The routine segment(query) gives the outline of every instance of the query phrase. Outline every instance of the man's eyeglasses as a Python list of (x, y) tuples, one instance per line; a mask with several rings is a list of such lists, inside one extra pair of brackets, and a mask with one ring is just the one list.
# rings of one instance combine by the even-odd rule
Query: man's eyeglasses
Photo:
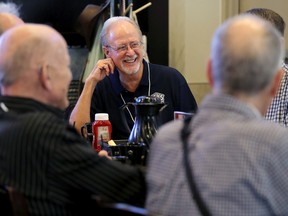
[(131, 49), (136, 50), (134, 49), (139, 49), (142, 45), (144, 43), (140, 42), (131, 42), (131, 43), (123, 45), (122, 45), (115, 47), (108, 45), (105, 46), (108, 48), (110, 48), (117, 52), (124, 52), (128, 50), (128, 45)]

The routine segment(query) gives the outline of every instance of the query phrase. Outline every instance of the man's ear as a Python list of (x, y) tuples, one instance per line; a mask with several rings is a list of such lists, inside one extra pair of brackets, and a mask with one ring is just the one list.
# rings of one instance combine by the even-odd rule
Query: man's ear
[(207, 65), (206, 71), (207, 75), (207, 78), (211, 87), (213, 87), (214, 84), (212, 72), (212, 61), (213, 60), (209, 59)]
[(45, 90), (49, 90), (49, 92), (52, 88), (51, 78), (49, 74), (48, 66), (47, 64), (43, 64), (40, 69), (39, 72), (39, 80), (41, 85)]
[(103, 49), (103, 53), (104, 53), (106, 58), (109, 58), (110, 56), (110, 51), (107, 47), (103, 46), (102, 49)]
[(285, 73), (283, 69), (282, 68), (278, 70), (276, 75), (275, 76), (273, 81), (271, 90), (271, 94), (273, 97), (277, 94), (278, 90), (280, 87), (281, 79), (283, 78), (284, 74)]
[(283, 37), (279, 38), (281, 39), (281, 43), (284, 48), (285, 48), (285, 38)]

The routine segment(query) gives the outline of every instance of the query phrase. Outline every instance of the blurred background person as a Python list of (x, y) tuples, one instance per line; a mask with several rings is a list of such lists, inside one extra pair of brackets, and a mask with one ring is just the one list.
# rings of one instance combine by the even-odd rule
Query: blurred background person
[(9, 2), (0, 2), (0, 35), (5, 31), (10, 28), (20, 24), (22, 24), (24, 23), (22, 19), (19, 16), (19, 8), (15, 3)]
[(15, 3), (9, 1), (7, 2), (0, 2), (0, 13), (4, 13), (3, 12), (12, 14), (18, 17), (20, 17), (20, 13), (19, 12), (20, 7)]
[(14, 15), (9, 13), (3, 13), (5, 12), (1, 13), (0, 14), (0, 35), (7, 30), (11, 28), (20, 24), (21, 24), (25, 23), (18, 17)]
[[(285, 126), (286, 127), (288, 127), (288, 65), (286, 64), (285, 63), (283, 58), (282, 69), (283, 67), (283, 77), (277, 94), (273, 100), (269, 108), (268, 109), (266, 116), (267, 119), (278, 123)], [(285, 29), (285, 22), (281, 16), (273, 10), (265, 8), (253, 8), (245, 12), (247, 13), (255, 15), (265, 19), (266, 20), (272, 23), (281, 34), (283, 42), (283, 47), (285, 43), (284, 35)]]
[[(288, 185), (287, 181), (288, 165), (288, 136), (287, 129), (275, 123), (267, 121), (264, 116), (273, 98), (277, 92), (282, 75), (281, 65), (284, 54), (284, 49), (279, 32), (268, 22), (255, 16), (245, 14), (230, 19), (220, 26), (214, 34), (211, 47), (211, 56), (207, 68), (208, 79), (212, 87), (212, 93), (205, 97), (191, 121), (175, 121), (161, 127), (152, 143), (148, 160), (147, 179), (148, 192), (146, 206), (151, 215), (201, 215), (200, 210), (206, 209), (210, 214), (215, 216), (248, 215), (260, 216), (269, 215), (288, 215), (287, 201), (288, 197)], [(196, 200), (202, 200), (203, 206), (198, 208)], [(199, 193), (199, 199), (192, 187), (193, 179), (195, 188)], [(187, 143), (187, 148), (182, 147), (183, 143)], [(188, 162), (184, 164), (184, 157)], [(183, 154), (188, 154), (186, 158)]]
[[(24, 23), (22, 19), (20, 18), (19, 17), (19, 8), (15, 3), (9, 2), (0, 2), (0, 36), (8, 29), (9, 29), (20, 24), (22, 24)], [(0, 89), (0, 93), (1, 95), (1, 91)]]

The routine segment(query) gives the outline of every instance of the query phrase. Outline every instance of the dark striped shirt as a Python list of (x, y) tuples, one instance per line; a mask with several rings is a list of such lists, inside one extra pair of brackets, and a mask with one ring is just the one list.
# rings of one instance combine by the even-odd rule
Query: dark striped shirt
[(81, 208), (81, 215), (88, 215), (84, 212), (89, 208), (88, 204), (92, 195), (100, 196), (104, 199), (114, 202), (125, 202), (139, 205), (143, 204), (145, 197), (145, 186), (143, 174), (139, 169), (115, 162), (98, 156), (96, 152), (92, 149), (62, 117), (62, 111), (45, 105), (36, 101), (28, 99), (2, 96), (0, 99), (0, 127), (0, 184), (6, 184), (14, 187), (25, 195), (30, 215), (77, 215), (76, 207)]

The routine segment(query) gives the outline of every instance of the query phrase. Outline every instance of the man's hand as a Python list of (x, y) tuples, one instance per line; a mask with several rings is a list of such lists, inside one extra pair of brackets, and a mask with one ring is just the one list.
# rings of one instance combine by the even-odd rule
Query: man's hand
[(99, 151), (98, 155), (102, 157), (106, 157), (111, 160), (112, 158), (109, 156), (107, 151), (106, 150), (103, 150)]
[(92, 71), (86, 79), (93, 80), (97, 83), (105, 78), (105, 77), (114, 72), (115, 65), (111, 58), (108, 58), (104, 59), (98, 60), (97, 64), (95, 66)]

